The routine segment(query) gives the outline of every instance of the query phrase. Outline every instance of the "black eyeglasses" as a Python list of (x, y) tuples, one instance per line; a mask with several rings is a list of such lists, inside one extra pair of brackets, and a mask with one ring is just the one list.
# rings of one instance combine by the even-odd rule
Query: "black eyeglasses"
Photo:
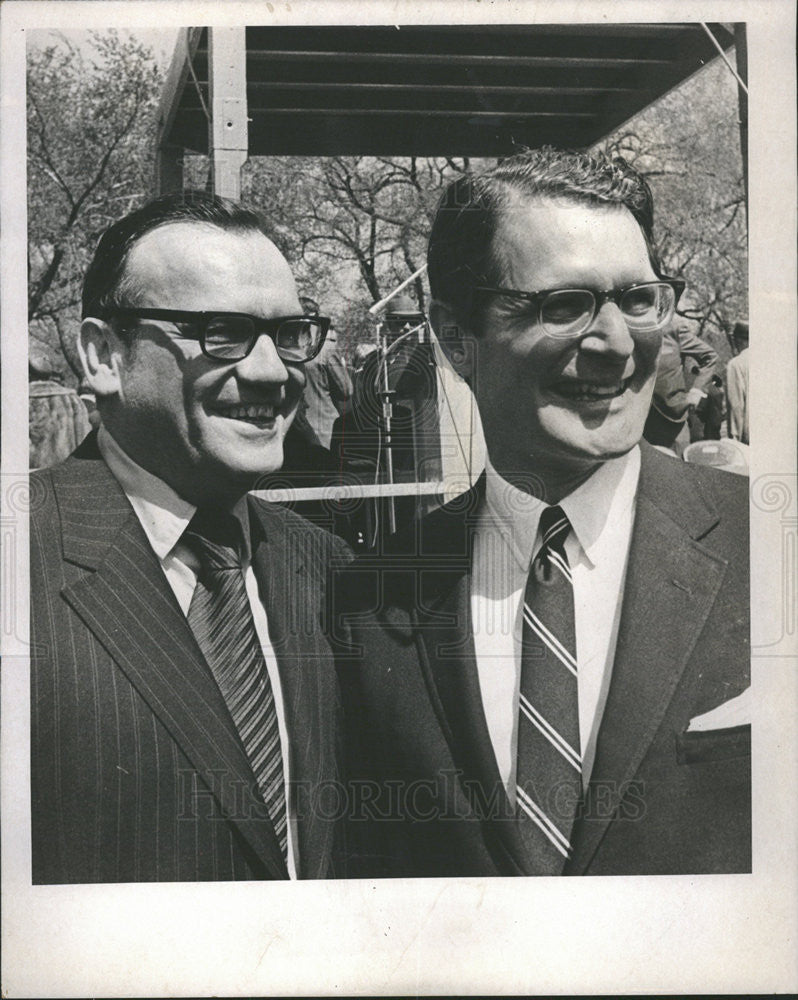
[(265, 334), (270, 337), (281, 360), (296, 364), (302, 364), (313, 359), (321, 350), (331, 322), (329, 317), (303, 315), (265, 319), (241, 313), (175, 310), (154, 308), (110, 307), (97, 318), (108, 319), (115, 316), (166, 321), (181, 325), (181, 336), (197, 340), (204, 355), (215, 360), (231, 362), (243, 360), (251, 353), (259, 336)]
[(606, 301), (612, 301), (618, 306), (630, 331), (637, 332), (653, 332), (665, 326), (672, 317), (679, 298), (685, 287), (683, 279), (663, 278), (655, 281), (632, 284), (623, 288), (604, 291), (580, 288), (569, 288), (529, 292), (499, 287), (476, 286), (474, 292), (503, 296), (528, 302), (536, 306), (537, 320), (548, 334), (554, 337), (576, 336), (588, 329)]

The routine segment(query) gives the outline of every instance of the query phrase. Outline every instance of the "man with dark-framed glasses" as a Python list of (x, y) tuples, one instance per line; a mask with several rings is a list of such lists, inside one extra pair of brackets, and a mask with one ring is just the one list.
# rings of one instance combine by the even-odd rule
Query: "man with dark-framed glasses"
[(87, 382), (96, 396), (101, 425), (64, 464), (32, 475), (31, 555), (32, 673), (32, 875), (35, 883), (314, 878), (332, 876), (334, 818), (318, 799), (325, 785), (336, 781), (337, 701), (331, 654), (325, 633), (326, 579), (331, 566), (348, 558), (344, 544), (289, 511), (246, 495), (283, 462), (283, 439), (302, 395), (303, 365), (320, 351), (330, 321), (303, 315), (290, 269), (256, 213), (208, 194), (186, 192), (159, 198), (111, 226), (102, 237), (86, 275), (78, 350)]
[(664, 328), (673, 316), (685, 283), (661, 273), (654, 246), (652, 197), (646, 182), (622, 161), (548, 148), (512, 156), (484, 174), (459, 178), (444, 193), (433, 224), (428, 253), (432, 324), (454, 368), (469, 383), (478, 405), (488, 451), (487, 469), (476, 487), (411, 527), (379, 559), (360, 558), (342, 573), (336, 620), (349, 649), (341, 658), (351, 794), (351, 872), (364, 875), (522, 875), (750, 872), (750, 773), (748, 555), (748, 491), (745, 479), (664, 456), (642, 441)]

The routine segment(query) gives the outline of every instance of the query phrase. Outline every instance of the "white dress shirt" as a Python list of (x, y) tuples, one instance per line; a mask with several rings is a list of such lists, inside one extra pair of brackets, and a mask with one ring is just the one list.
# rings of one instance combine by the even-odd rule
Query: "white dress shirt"
[[(512, 803), (515, 799), (518, 713), (521, 665), (522, 604), (531, 562), (540, 545), (538, 526), (544, 503), (517, 489), (499, 475), (487, 461), (486, 466), (486, 493), (476, 532), (471, 585), (471, 613), (480, 688), (488, 728), (500, 774)], [(564, 544), (573, 579), (578, 670), (578, 700), (583, 782), (587, 786), (595, 756), (597, 734), (607, 696), (615, 652), (640, 466), (640, 448), (602, 464), (590, 478), (559, 503), (573, 527)]]
[[(128, 456), (102, 425), (98, 433), (98, 446), (104, 460), (124, 491), (136, 514), (182, 611), (187, 616), (197, 580), (198, 561), (196, 555), (182, 541), (182, 536), (196, 510), (196, 506), (182, 499), (170, 486), (141, 467)], [(242, 562), (246, 590), (258, 639), (261, 645), (274, 697), (282, 755), (288, 817), (287, 866), (291, 878), (297, 878), (299, 863), (297, 848), (296, 819), (291, 798), (288, 793), (290, 776), (289, 742), (277, 659), (269, 635), (267, 615), (259, 595), (257, 580), (251, 565), (251, 544), (246, 495), (236, 505), (232, 511), (242, 527), (244, 546)]]

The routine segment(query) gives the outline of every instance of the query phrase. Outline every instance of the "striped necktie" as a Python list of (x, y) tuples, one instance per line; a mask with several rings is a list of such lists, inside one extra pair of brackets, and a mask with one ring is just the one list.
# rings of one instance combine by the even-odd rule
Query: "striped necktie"
[(571, 525), (559, 506), (545, 508), (540, 520), (541, 546), (531, 565), (524, 599), (518, 733), (517, 784), (517, 815), (531, 874), (560, 874), (571, 851), (570, 837), (581, 793), (581, 767), (573, 583), (563, 544)]
[(188, 613), (188, 622), (209, 665), (241, 739), (284, 857), (287, 853), (286, 799), (280, 738), (273, 691), (249, 604), (239, 552), (241, 547), (241, 527), (233, 515), (223, 511), (199, 509), (183, 535), (184, 542), (198, 557), (200, 564), (197, 582)]

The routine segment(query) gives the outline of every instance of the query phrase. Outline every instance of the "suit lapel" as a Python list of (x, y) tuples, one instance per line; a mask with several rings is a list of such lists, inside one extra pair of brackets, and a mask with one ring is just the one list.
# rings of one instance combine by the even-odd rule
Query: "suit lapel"
[(241, 788), (250, 788), (255, 780), (226, 706), (134, 512), (104, 462), (75, 459), (63, 467), (54, 479), (62, 516), (65, 557), (91, 571), (63, 590), (62, 594), (149, 705), (218, 800), (221, 809), (276, 878), (288, 875), (271, 824), (258, 819), (241, 799)]
[(421, 664), (432, 703), (451, 751), (454, 767), (462, 773), (461, 783), (476, 815), (496, 821), (485, 823), (484, 831), (503, 870), (517, 874), (523, 874), (523, 847), (517, 835), (516, 824), (505, 819), (513, 814), (498, 768), (483, 707), (473, 637), (471, 614), (471, 565), (475, 519), (461, 511), (477, 512), (484, 487), (482, 479), (474, 489), (472, 502), (456, 501), (461, 513), (451, 513), (444, 507), (424, 521), (421, 539), (422, 559), (431, 561), (430, 569), (413, 575), (420, 592), (410, 605), (414, 610), (414, 623)]
[[(717, 515), (709, 502), (686, 486), (683, 477), (674, 477), (668, 463), (676, 461), (643, 447), (643, 459), (615, 658), (608, 696), (599, 733), (585, 820), (576, 825), (573, 857), (565, 871), (580, 875), (587, 868), (612, 820), (627, 783), (632, 780), (659, 727), (719, 589), (727, 564), (698, 541), (717, 523)], [(611, 796), (614, 809), (592, 809), (591, 803), (607, 802)]]
[(318, 535), (307, 531), (303, 523), (289, 522), (280, 509), (250, 499), (250, 519), (252, 526), (253, 562), (268, 620), (270, 637), (278, 662), (289, 744), (292, 792), (294, 792), (302, 878), (323, 878), (328, 872), (332, 854), (333, 822), (327, 817), (333, 803), (323, 803), (319, 797), (337, 779), (336, 720), (337, 693), (331, 655), (320, 626), (322, 615), (320, 585), (312, 582), (313, 546), (319, 544)]

